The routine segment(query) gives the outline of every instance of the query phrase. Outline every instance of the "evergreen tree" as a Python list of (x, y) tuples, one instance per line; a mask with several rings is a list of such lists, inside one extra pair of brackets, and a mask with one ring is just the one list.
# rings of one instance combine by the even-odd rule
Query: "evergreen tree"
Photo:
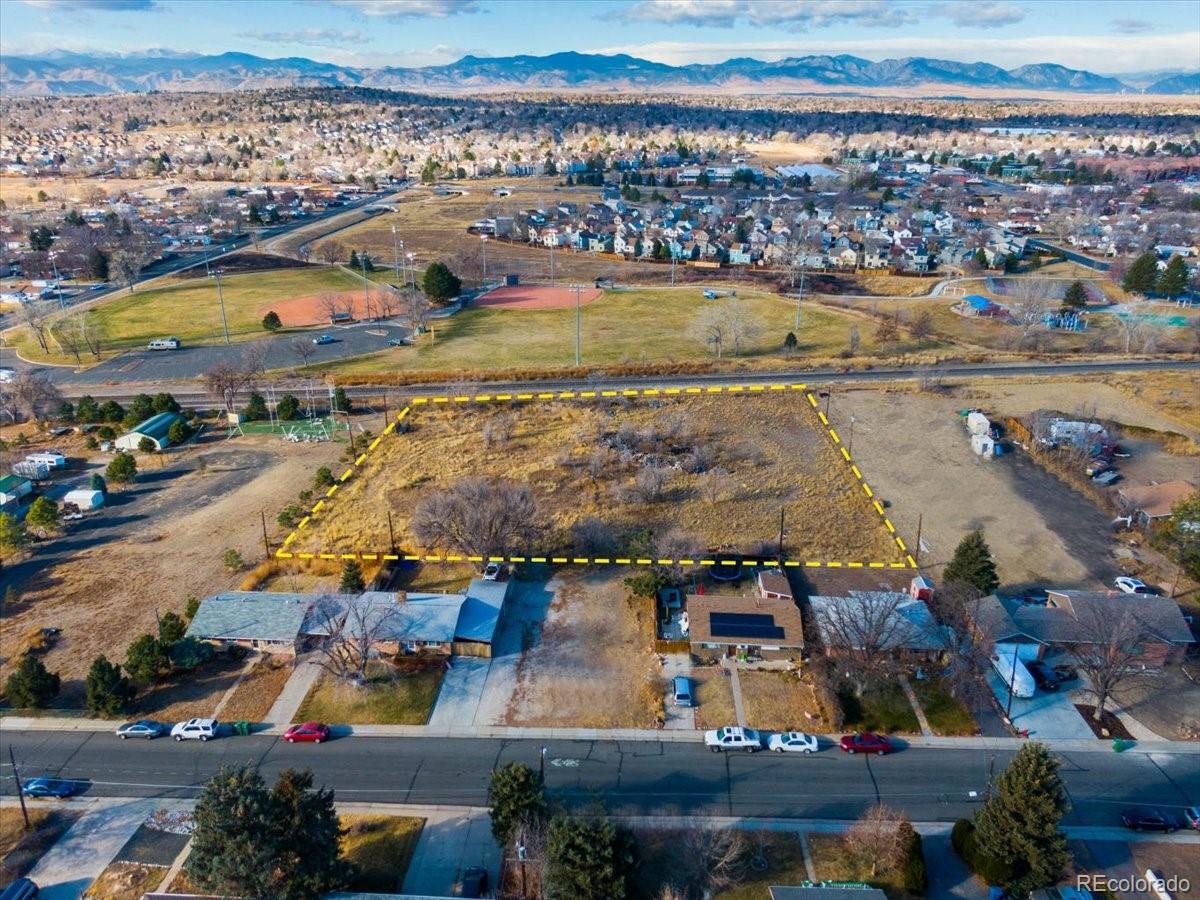
[(1184, 293), (1188, 286), (1188, 269), (1182, 257), (1177, 254), (1172, 256), (1165, 269), (1157, 278), (1157, 292), (1173, 299)]
[(345, 832), (340, 826), (331, 789), (313, 790), (313, 773), (288, 769), (281, 773), (271, 792), (271, 802), (274, 809), (275, 838), (279, 847), (278, 866), (285, 882), (276, 887), (277, 895), (285, 900), (320, 896), (344, 886), (351, 876), (351, 866), (339, 856), (340, 842)]
[(550, 824), (547, 839), (546, 895), (549, 900), (623, 900), (628, 894), (627, 873), (632, 870), (634, 861), (629, 839), (612, 822), (600, 817), (557, 816)]
[(125, 452), (119, 452), (109, 463), (106, 469), (105, 476), (109, 482), (124, 483), (133, 481), (137, 474), (137, 465), (133, 455)]
[(797, 337), (794, 333), (789, 331), (784, 341), (784, 349), (790, 353), (794, 353), (797, 349), (798, 343)]
[(289, 393), (280, 397), (276, 407), (276, 414), (279, 419), (288, 421), (298, 419), (300, 411), (300, 404), (298, 398)]
[(55, 530), (59, 524), (59, 512), (55, 503), (43, 495), (34, 500), (30, 506), (26, 515), (26, 525), (43, 534)]
[(166, 648), (158, 638), (151, 634), (143, 634), (132, 642), (127, 648), (124, 668), (132, 677), (142, 681), (149, 682), (156, 680), (170, 670), (170, 661)]
[(0, 512), (0, 551), (7, 553), (14, 553), (27, 545), (28, 539), (23, 521), (9, 512)]
[(351, 269), (357, 269), (360, 267), (360, 263), (358, 255), (356, 251), (351, 249), (348, 265)]
[(242, 413), (242, 420), (253, 421), (260, 420), (268, 418), (268, 412), (265, 399), (262, 394), (256, 391), (252, 391), (249, 396), (247, 404)]
[(127, 711), (136, 692), (129, 679), (123, 675), (119, 665), (110, 662), (105, 656), (101, 655), (94, 660), (86, 677), (86, 705), (89, 710), (101, 716), (111, 716)]
[(1085, 307), (1088, 299), (1088, 297), (1085, 285), (1080, 281), (1076, 280), (1071, 283), (1064, 294), (1062, 301), (1063, 307), (1070, 310), (1079, 310)]
[(41, 661), (27, 652), (22, 657), (16, 669), (8, 677), (5, 683), (5, 693), (10, 706), (16, 708), (44, 708), (59, 694), (61, 683), (59, 674), (49, 672)]
[(260, 774), (254, 768), (224, 768), (204, 786), (195, 807), (192, 850), (184, 866), (189, 878), (206, 892), (227, 896), (266, 898), (274, 895), (278, 859), (274, 815), (270, 795)]
[(431, 302), (438, 303), (445, 303), (456, 297), (461, 289), (461, 281), (444, 263), (434, 262), (427, 267), (422, 279), (422, 288)]
[(1055, 884), (1071, 860), (1066, 839), (1059, 826), (1068, 806), (1066, 792), (1059, 777), (1059, 761), (1050, 755), (1044, 745), (1035, 742), (1023, 745), (997, 782), (996, 792), (975, 817), (974, 846), (984, 857), (1011, 863), (1014, 875), (1009, 892), (1016, 896), (1024, 896), (1033, 890)]
[(1126, 272), (1122, 281), (1123, 289), (1132, 293), (1146, 294), (1154, 290), (1158, 278), (1157, 263), (1157, 255), (1152, 251), (1147, 251), (1135, 259)]
[(88, 274), (97, 281), (107, 281), (109, 278), (109, 262), (108, 257), (104, 251), (98, 247), (92, 247), (88, 254), (86, 263)]
[(165, 392), (161, 392), (152, 397), (151, 407), (154, 413), (171, 412), (180, 412), (181, 408), (179, 404), (172, 394)]
[(186, 624), (180, 616), (172, 611), (167, 611), (158, 621), (158, 635), (161, 642), (166, 645), (171, 645), (183, 638), (186, 628)]
[(357, 561), (352, 559), (344, 562), (342, 569), (339, 589), (341, 593), (360, 593), (365, 590), (365, 586), (360, 565)]
[(273, 332), (278, 331), (282, 326), (282, 322), (277, 312), (271, 310), (262, 318), (262, 327), (266, 330)]
[(334, 392), (333, 405), (334, 411), (346, 413), (352, 412), (352, 403), (347, 393), (343, 387), (337, 387)]
[(541, 820), (545, 814), (546, 807), (543, 789), (534, 771), (529, 766), (515, 762), (511, 762), (500, 768), (492, 771), (488, 794), (488, 805), (491, 811), (491, 822), (493, 835), (501, 846), (507, 845), (521, 822)]
[(973, 587), (984, 595), (992, 593), (999, 584), (995, 563), (990, 550), (984, 539), (982, 531), (977, 529), (964, 537), (957, 546), (951, 560), (946, 566), (943, 573), (943, 581), (948, 584), (957, 583)]

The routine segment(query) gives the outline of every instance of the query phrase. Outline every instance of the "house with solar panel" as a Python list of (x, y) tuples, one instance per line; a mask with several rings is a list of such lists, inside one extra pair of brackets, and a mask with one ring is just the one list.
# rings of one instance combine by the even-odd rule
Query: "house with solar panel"
[(787, 660), (799, 658), (804, 648), (803, 624), (800, 611), (784, 578), (773, 572), (776, 577), (759, 584), (756, 594), (746, 596), (719, 592), (689, 595), (687, 599), (688, 631), (691, 653), (702, 659), (713, 659), (724, 656), (742, 659)]

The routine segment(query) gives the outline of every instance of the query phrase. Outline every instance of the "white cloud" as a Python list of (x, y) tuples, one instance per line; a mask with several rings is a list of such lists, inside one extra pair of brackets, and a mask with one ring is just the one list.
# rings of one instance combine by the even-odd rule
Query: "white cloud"
[(309, 29), (289, 31), (256, 31), (242, 32), (237, 36), (265, 43), (280, 44), (293, 44), (317, 47), (324, 47), (351, 44), (361, 41), (363, 37), (361, 32), (354, 30), (328, 29)]
[(1140, 34), (1152, 31), (1154, 26), (1149, 22), (1144, 20), (1132, 18), (1118, 18), (1112, 20), (1110, 24), (1114, 30), (1126, 34)]
[(158, 7), (157, 0), (23, 0), (24, 5), (45, 9), (53, 9), (60, 12), (101, 11), (117, 12), (126, 11), (148, 11)]
[(335, 5), (350, 8), (365, 16), (399, 19), (445, 18), (461, 14), (475, 13), (480, 11), (478, 0), (328, 0)]
[(1026, 9), (1013, 3), (1002, 0), (960, 0), (946, 6), (945, 11), (953, 24), (962, 28), (990, 28), (1001, 27), (1021, 22), (1026, 17)]
[(899, 5), (882, 0), (638, 0), (628, 7), (611, 13), (607, 17), (630, 21), (729, 28), (743, 21), (756, 26), (783, 27), (790, 31), (801, 31), (844, 23), (867, 27), (890, 27), (912, 20), (910, 12)]
[(1200, 31), (1145, 36), (1133, 41), (1114, 35), (1065, 36), (1061, 35), (1037, 35), (1025, 37), (957, 37), (953, 40), (932, 36), (893, 35), (883, 46), (877, 39), (845, 40), (806, 40), (793, 38), (745, 42), (657, 42), (604, 47), (588, 51), (599, 53), (625, 53), (660, 62), (677, 64), (720, 62), (733, 57), (746, 56), (769, 60), (813, 54), (851, 54), (874, 60), (912, 56), (920, 56), (966, 62), (984, 61), (1007, 68), (1033, 63), (1050, 62), (1095, 72), (1114, 73), (1153, 69), (1176, 68), (1194, 71), (1196, 67), (1196, 48), (1200, 43)]

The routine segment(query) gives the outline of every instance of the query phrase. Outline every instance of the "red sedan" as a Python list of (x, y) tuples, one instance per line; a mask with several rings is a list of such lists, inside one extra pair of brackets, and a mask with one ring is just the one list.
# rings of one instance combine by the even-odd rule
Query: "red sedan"
[(284, 740), (289, 743), (302, 742), (309, 742), (320, 743), (329, 739), (330, 733), (329, 727), (323, 723), (313, 722), (307, 722), (290, 726), (284, 734)]
[(874, 753), (878, 755), (883, 755), (893, 752), (894, 748), (888, 737), (866, 732), (843, 736), (839, 743), (841, 749), (849, 754), (862, 753)]

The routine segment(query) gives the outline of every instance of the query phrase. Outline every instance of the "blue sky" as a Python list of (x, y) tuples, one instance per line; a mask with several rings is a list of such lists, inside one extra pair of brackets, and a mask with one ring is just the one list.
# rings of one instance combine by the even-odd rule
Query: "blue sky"
[(541, 54), (563, 50), (628, 53), (668, 63), (713, 62), (740, 55), (768, 59), (811, 53), (849, 53), (871, 59), (917, 55), (1015, 66), (1031, 62), (1050, 62), (1107, 73), (1170, 69), (1200, 70), (1200, 0), (839, 0), (410, 0), (0, 0), (0, 53), (31, 56), (53, 49), (131, 53), (153, 48), (208, 53), (236, 50), (272, 57), (293, 55), (350, 65), (428, 65), (448, 62), (468, 53), (478, 55)]

